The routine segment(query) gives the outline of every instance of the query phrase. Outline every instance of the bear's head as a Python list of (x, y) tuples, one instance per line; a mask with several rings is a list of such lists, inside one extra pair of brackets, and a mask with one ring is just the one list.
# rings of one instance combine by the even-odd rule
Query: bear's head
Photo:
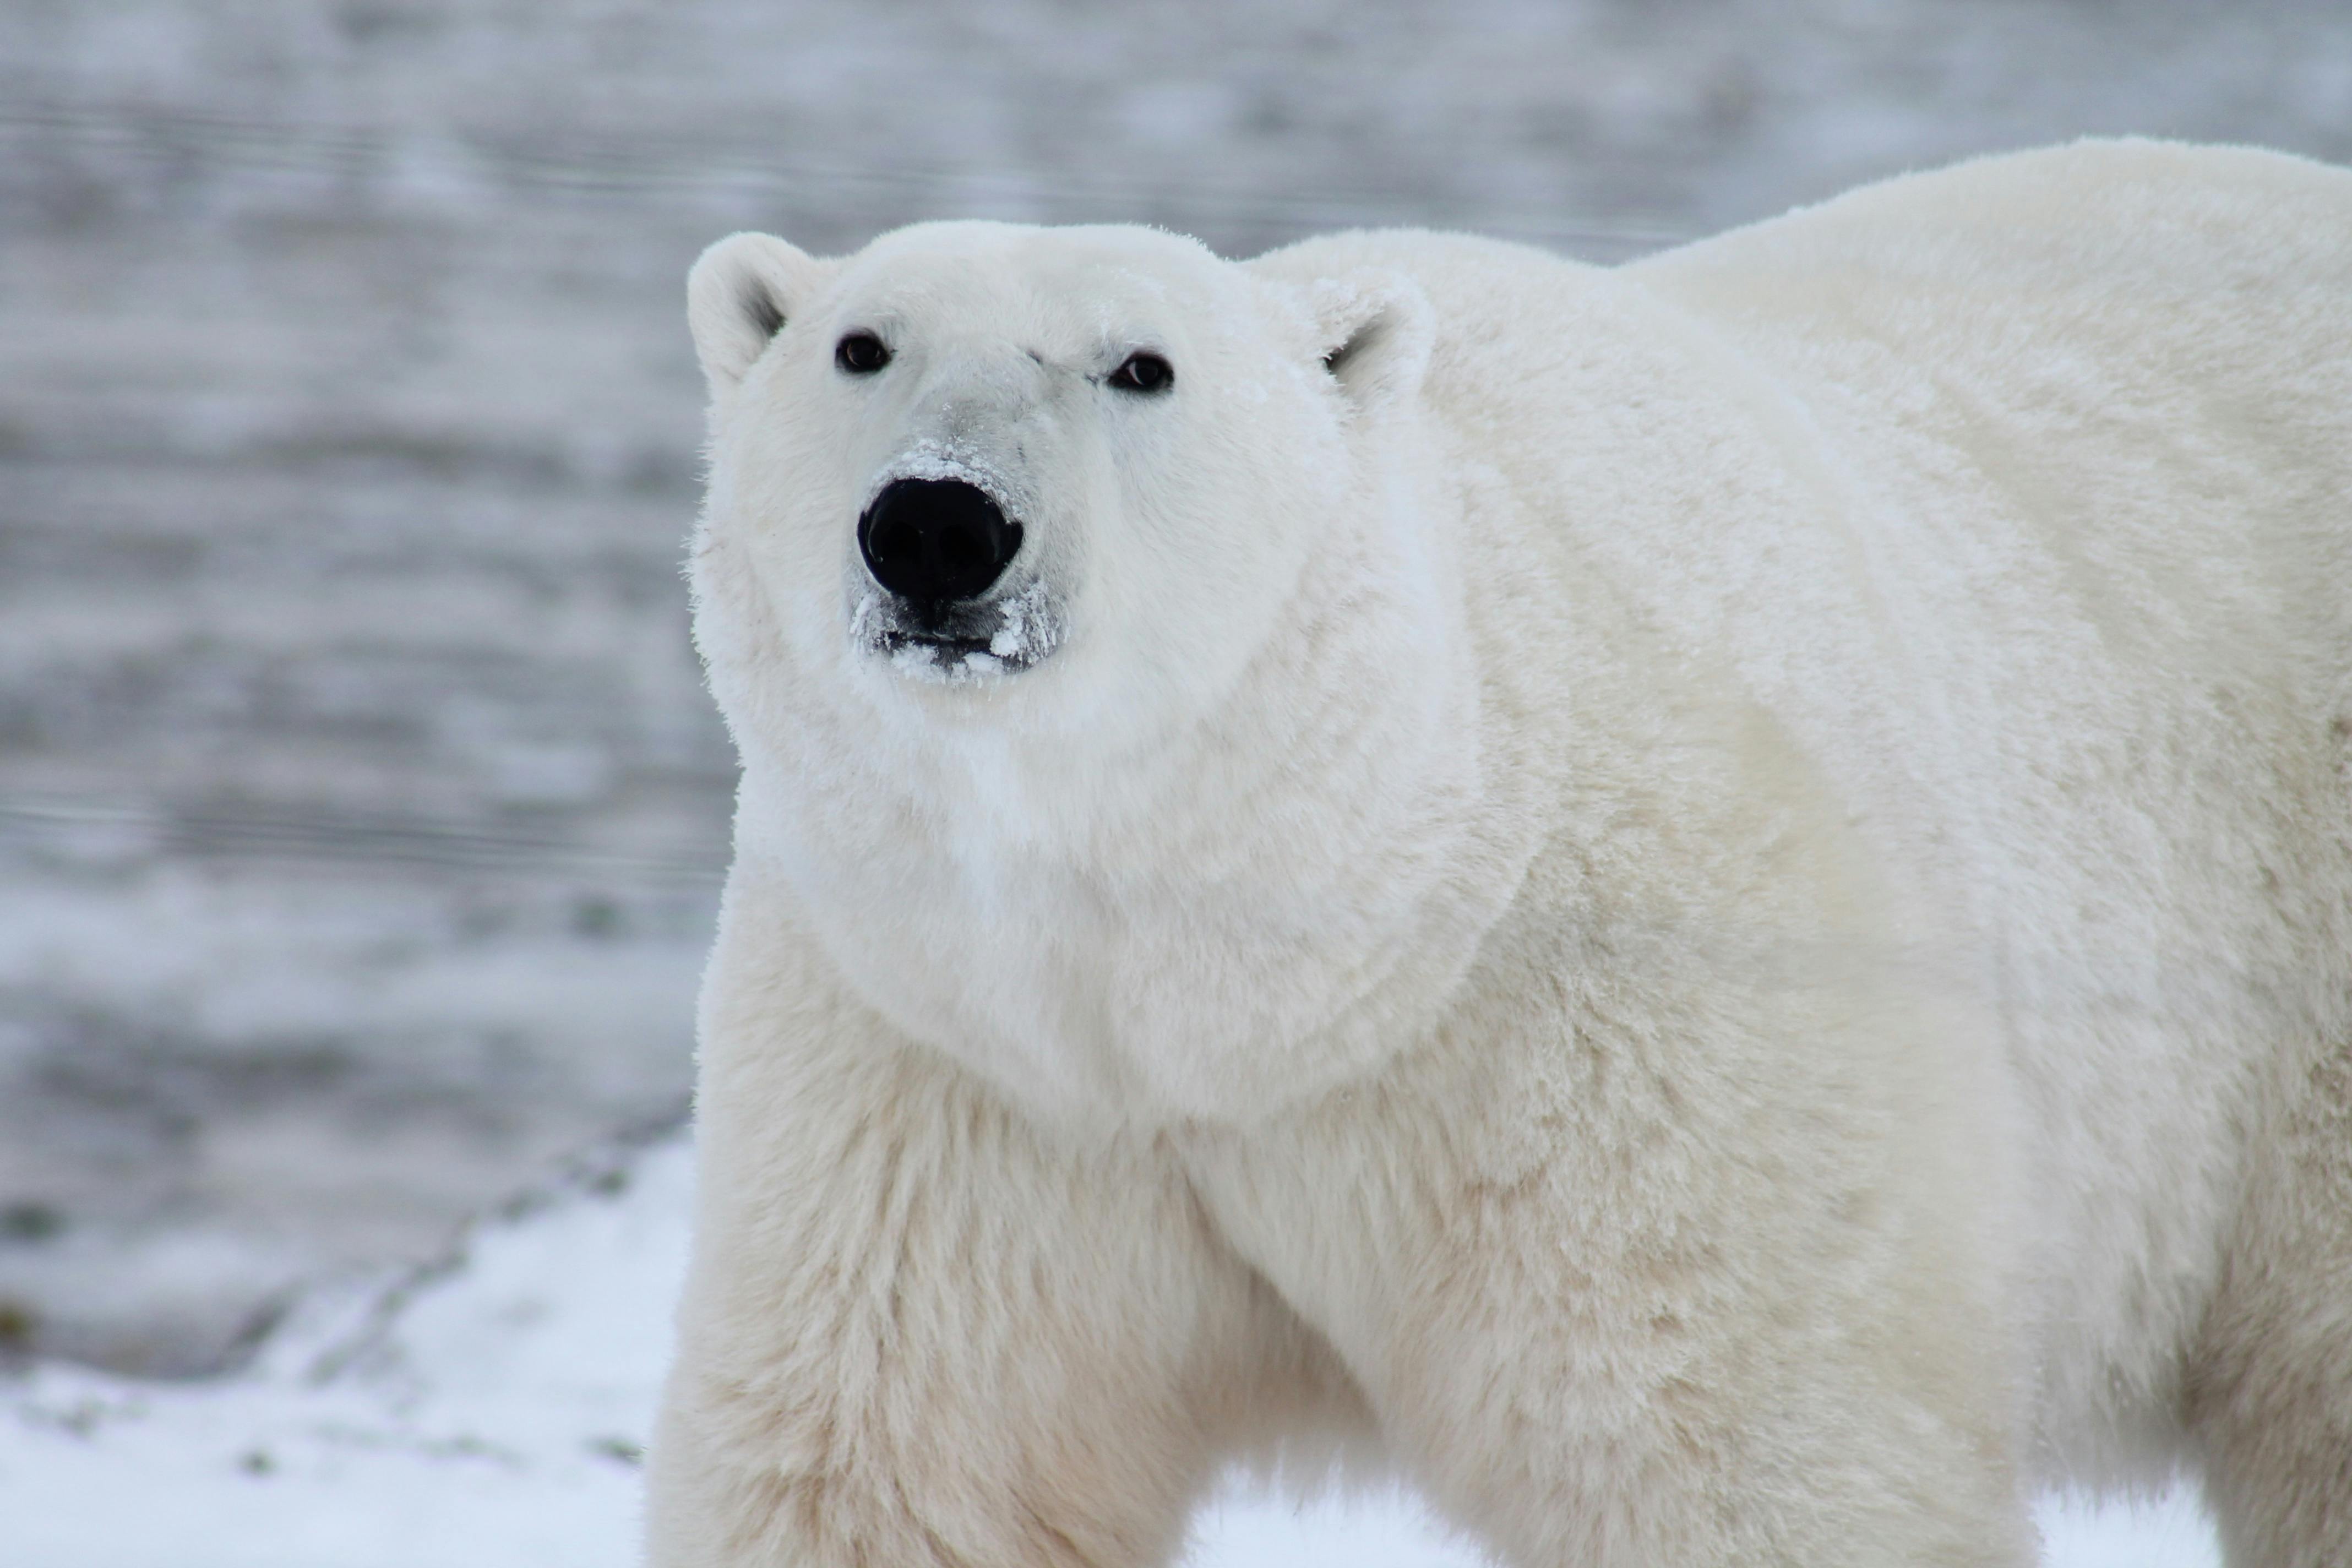
[(1464, 763), (1445, 724), (1463, 673), (1443, 655), (1459, 601), (1449, 553), (1429, 548), (1433, 483), (1416, 406), (1433, 345), (1432, 307), (1411, 278), (1374, 267), (1302, 279), (1221, 260), (1194, 241), (1150, 229), (941, 223), (894, 232), (848, 258), (818, 259), (767, 235), (738, 234), (706, 252), (689, 278), (689, 321), (709, 390), (709, 496), (693, 556), (698, 642), (746, 765), (737, 845), (790, 887), (801, 918), (876, 1007), (1003, 1079), (1166, 1076), (1129, 1058), (1266, 1047), (1318, 1029), (1379, 972), (1379, 949), (1413, 941)]
[(954, 712), (979, 692), (1058, 664), (1061, 703), (1088, 693), (1128, 713), (1178, 688), (1214, 688), (1247, 659), (1361, 472), (1348, 438), (1411, 391), (1428, 351), (1427, 304), (1396, 274), (1356, 276), (1319, 291), (1266, 283), (1181, 237), (1139, 228), (1042, 229), (956, 222), (900, 230), (846, 260), (818, 260), (767, 235), (735, 235), (705, 253), (689, 279), (689, 318), (711, 395), (712, 526), (754, 562), (794, 661), (858, 683), (877, 701), (960, 689), (929, 712)]

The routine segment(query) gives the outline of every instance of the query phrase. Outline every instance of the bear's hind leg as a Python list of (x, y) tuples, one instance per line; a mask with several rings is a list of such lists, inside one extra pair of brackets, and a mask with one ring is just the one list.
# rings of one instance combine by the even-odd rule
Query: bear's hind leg
[(2272, 1137), (2260, 1139), (2214, 1300), (2206, 1318), (2190, 1369), (2189, 1415), (2204, 1460), (2206, 1486), (2231, 1568), (2342, 1568), (2352, 1563), (2352, 1041), (2347, 1041), (2319, 1061)]

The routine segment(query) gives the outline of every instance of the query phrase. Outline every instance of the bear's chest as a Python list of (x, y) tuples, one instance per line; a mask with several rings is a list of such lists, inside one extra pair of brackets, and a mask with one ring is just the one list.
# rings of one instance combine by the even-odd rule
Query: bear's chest
[(926, 846), (869, 850), (831, 867), (802, 886), (829, 956), (862, 997), (913, 1037), (945, 1052), (1025, 1104), (1050, 1112), (1100, 1109), (1129, 1098), (1136, 1075), (1132, 1043), (1120, 1040), (1115, 1026), (1117, 977), (1132, 943), (1087, 879), (1044, 857), (969, 842), (941, 849)]

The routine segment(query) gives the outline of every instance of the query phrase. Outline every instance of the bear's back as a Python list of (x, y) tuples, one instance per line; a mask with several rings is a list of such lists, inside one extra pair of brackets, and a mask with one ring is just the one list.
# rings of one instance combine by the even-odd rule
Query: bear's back
[[(2286, 630), (2303, 651), (2333, 648), (2338, 676), (2352, 664), (2352, 512), (2340, 499), (2352, 490), (2352, 173), (2272, 152), (2133, 141), (2084, 142), (1905, 177), (1638, 263), (1623, 274), (1704, 321), (1799, 400), (1834, 446), (1885, 495), (1906, 493), (1921, 475), (1972, 475), (1984, 509), (2020, 521), (2020, 546), (2059, 557), (2076, 602), (2092, 605), (2109, 641), (2169, 663), (2188, 636), (2215, 659)], [(1997, 546), (2000, 523), (1988, 517), (1984, 543)]]
[[(2282, 879), (2346, 879), (2352, 702), (2352, 173), (2264, 152), (2127, 142), (2080, 143), (1898, 179), (1622, 269), (1751, 368), (1795, 434), (1817, 447), (1834, 502), (1893, 626), (1888, 648), (1918, 668), (1948, 736), (1939, 778), (1957, 786), (2010, 858), (2052, 855), (2055, 837), (2144, 866), (2147, 887), (2098, 899), (2076, 888), (2066, 907), (2163, 906), (2251, 861), (2270, 864)], [(2245, 814), (2215, 850), (2214, 805)], [(2037, 880), (2031, 868), (2011, 863), (2013, 896)], [(2340, 905), (2338, 884), (2314, 895)]]

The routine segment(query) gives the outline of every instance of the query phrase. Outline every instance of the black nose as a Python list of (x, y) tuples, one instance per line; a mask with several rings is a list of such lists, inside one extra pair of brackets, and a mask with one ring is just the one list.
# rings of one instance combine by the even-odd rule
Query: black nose
[(875, 580), (887, 590), (911, 600), (933, 604), (972, 598), (988, 589), (1017, 552), (1024, 531), (979, 488), (961, 480), (898, 479), (887, 486), (859, 521), (858, 540), (863, 557)]

